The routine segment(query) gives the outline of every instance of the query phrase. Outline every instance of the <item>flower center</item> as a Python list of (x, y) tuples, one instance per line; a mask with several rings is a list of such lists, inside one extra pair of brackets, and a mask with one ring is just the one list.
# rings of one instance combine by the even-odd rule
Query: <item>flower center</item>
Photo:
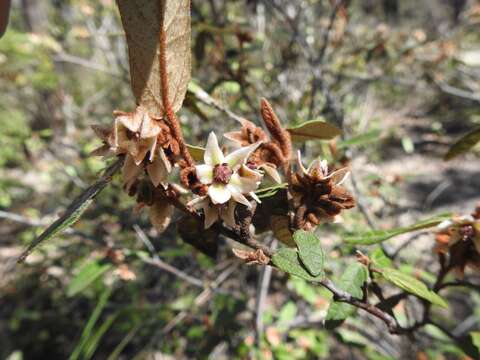
[(213, 181), (217, 183), (229, 184), (228, 183), (232, 175), (232, 171), (231, 171), (226, 163), (222, 163), (224, 164), (219, 164), (214, 166), (213, 173)]

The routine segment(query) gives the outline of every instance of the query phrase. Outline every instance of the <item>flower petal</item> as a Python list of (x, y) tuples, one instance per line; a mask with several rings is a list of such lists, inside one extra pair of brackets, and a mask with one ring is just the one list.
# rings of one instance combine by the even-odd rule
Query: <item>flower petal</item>
[(263, 175), (261, 172), (251, 169), (248, 167), (244, 165), (242, 165), (238, 172), (241, 177), (248, 178), (256, 181), (259, 182), (262, 180), (263, 176)]
[(240, 148), (229, 154), (225, 157), (225, 161), (229, 166), (229, 167), (233, 169), (240, 166), (240, 165), (244, 164), (253, 151), (254, 151), (261, 145), (261, 141), (256, 143), (248, 146)]
[(281, 177), (277, 169), (272, 166), (266, 164), (262, 164), (259, 168), (264, 170), (267, 175), (271, 178), (277, 183), (280, 184), (282, 181)]
[(142, 167), (136, 165), (134, 160), (131, 155), (127, 155), (125, 161), (122, 171), (123, 175), (124, 185), (125, 183), (128, 189), (133, 182), (137, 177), (138, 177), (142, 170)]
[(214, 132), (211, 132), (209, 135), (204, 156), (204, 160), (205, 164), (213, 166), (219, 164), (225, 163), (225, 158), (223, 153), (219, 147), (217, 138)]
[(249, 194), (257, 203), (261, 203), (261, 202), (260, 198), (256, 195), (256, 193), (252, 191), (252, 192), (249, 193)]
[(245, 177), (241, 177), (238, 173), (234, 173), (231, 177), (231, 178), (228, 185), (226, 186), (231, 190), (232, 190), (241, 194), (246, 194), (257, 189), (258, 187), (258, 181), (255, 179)]
[(203, 208), (204, 212), (205, 220), (204, 228), (207, 229), (213, 225), (219, 218), (219, 213), (217, 208), (209, 203), (207, 203)]
[(213, 167), (210, 165), (204, 164), (202, 165), (198, 165), (194, 168), (196, 168), (196, 173), (198, 178), (202, 184), (211, 184), (213, 180)]
[(226, 225), (233, 228), (236, 224), (235, 218), (235, 214), (236, 202), (232, 200), (231, 199), (228, 203), (227, 209), (223, 209), (220, 213), (220, 218), (224, 221)]
[(233, 199), (233, 200), (246, 206), (251, 209), (251, 205), (247, 198), (238, 191), (236, 187), (230, 184), (227, 185), (227, 186), (230, 192)]
[(193, 199), (186, 204), (187, 207), (192, 208), (196, 210), (199, 210), (204, 208), (205, 205), (209, 203), (209, 200), (207, 196), (201, 196), (203, 197), (198, 197)]
[(301, 152), (299, 149), (297, 152), (297, 160), (296, 158), (297, 165), (299, 169), (299, 171), (300, 169), (305, 176), (308, 173), (304, 166), (303, 165), (301, 157)]
[(212, 184), (208, 189), (208, 194), (214, 204), (223, 204), (227, 202), (231, 197), (231, 193), (224, 184)]
[[(149, 176), (151, 180), (155, 187), (162, 183), (166, 180), (168, 176), (168, 172), (166, 167), (164, 163), (160, 157), (156, 158), (153, 163), (147, 165), (146, 169)], [(163, 150), (160, 151), (163, 152)]]
[(160, 128), (154, 119), (152, 119), (146, 112), (143, 117), (143, 118), (140, 130), (140, 138), (145, 138), (156, 137), (160, 132)]
[(333, 184), (338, 185), (338, 186), (343, 184), (348, 178), (350, 174), (350, 172), (348, 168), (346, 167), (335, 171), (328, 176), (327, 178), (331, 178), (333, 183)]

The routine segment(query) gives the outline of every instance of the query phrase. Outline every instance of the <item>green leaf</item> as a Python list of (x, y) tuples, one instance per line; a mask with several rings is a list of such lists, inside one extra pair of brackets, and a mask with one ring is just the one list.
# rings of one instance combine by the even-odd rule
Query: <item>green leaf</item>
[(463, 136), (454, 143), (450, 148), (444, 157), (444, 160), (450, 160), (468, 151), (476, 145), (480, 140), (480, 127), (470, 132)]
[(449, 306), (444, 299), (434, 292), (428, 289), (428, 288), (425, 284), (414, 277), (392, 268), (383, 268), (381, 271), (381, 276), (386, 280), (392, 283), (402, 289), (408, 292), (424, 299), (434, 304), (447, 308)]
[(475, 345), (480, 352), (480, 331), (473, 331), (475, 332), (470, 332), (470, 336), (472, 340), (473, 345)]
[(73, 279), (68, 286), (67, 291), (67, 296), (74, 296), (82, 291), (96, 280), (101, 276), (107, 271), (112, 268), (112, 264), (107, 263), (101, 264), (97, 260), (93, 260), (86, 263), (81, 267), (79, 272)]
[(330, 140), (341, 134), (341, 130), (334, 125), (320, 120), (311, 120), (294, 127), (287, 129), (291, 135), (292, 141), (297, 142), (303, 142), (307, 140)]
[(102, 293), (94, 309), (83, 330), (79, 341), (71, 355), (70, 354), (69, 360), (75, 360), (81, 357), (83, 351), (85, 347), (88, 342), (93, 329), (107, 303), (110, 296), (112, 292), (112, 288), (105, 288)]
[(337, 149), (342, 149), (354, 146), (360, 146), (369, 144), (374, 142), (378, 142), (379, 138), (381, 134), (381, 130), (377, 129), (355, 136), (343, 141), (339, 141), (337, 144)]
[(295, 249), (287, 248), (281, 248), (273, 255), (272, 260), (273, 263), (276, 267), (285, 272), (302, 278), (311, 281), (320, 281), (324, 278), (323, 274), (316, 276), (312, 276), (302, 265), (299, 260), (298, 253)]
[(381, 247), (379, 247), (369, 254), (370, 261), (371, 260), (372, 261), (374, 265), (380, 268), (388, 267), (392, 265), (392, 261), (386, 256)]
[(325, 255), (321, 247), (320, 239), (316, 235), (311, 232), (307, 232), (303, 230), (297, 230), (293, 235), (294, 240), (298, 248), (298, 252), (300, 259), (305, 266), (309, 273), (313, 276), (317, 276), (324, 273), (324, 267)]
[(85, 344), (83, 348), (83, 359), (91, 359), (94, 354), (102, 338), (112, 325), (116, 319), (119, 313), (117, 312), (107, 317), (107, 318), (98, 328), (88, 340)]
[(204, 157), (205, 148), (188, 144), (186, 144), (187, 148), (190, 153), (190, 154), (195, 161), (202, 162)]
[[(351, 263), (342, 275), (337, 285), (337, 287), (349, 293), (356, 298), (362, 298), (363, 294), (363, 285), (367, 280), (368, 276), (368, 272), (365, 266), (359, 263)], [(337, 326), (355, 312), (356, 308), (348, 304), (340, 302), (331, 302), (326, 318), (326, 325), (329, 329)]]
[(288, 183), (284, 183), (280, 184), (277, 184), (272, 186), (259, 189), (260, 190), (255, 191), (255, 194), (260, 198), (267, 198), (273, 196), (280, 190), (284, 189), (288, 187)]
[(93, 201), (94, 197), (98, 195), (106, 186), (110, 182), (113, 175), (123, 167), (124, 158), (122, 157), (109, 166), (102, 177), (95, 183), (89, 187), (69, 205), (64, 214), (47, 228), (43, 233), (32, 242), (20, 256), (17, 262), (20, 263), (24, 261), (28, 255), (42, 243), (51, 239), (65, 230), (77, 222)]
[(410, 226), (397, 228), (386, 230), (372, 230), (374, 231), (348, 233), (344, 236), (344, 240), (350, 244), (361, 245), (370, 245), (382, 242), (398, 235), (423, 229), (432, 227), (437, 225), (443, 221), (451, 217), (451, 213), (444, 213), (424, 220), (416, 223)]

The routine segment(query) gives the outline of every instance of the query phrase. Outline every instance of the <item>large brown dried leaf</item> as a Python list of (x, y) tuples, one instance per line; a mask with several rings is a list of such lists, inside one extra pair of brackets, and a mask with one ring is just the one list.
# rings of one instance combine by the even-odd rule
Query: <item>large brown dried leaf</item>
[[(154, 117), (163, 117), (165, 110), (162, 95), (161, 56), (165, 56), (167, 80), (168, 101), (173, 111), (177, 112), (181, 107), (186, 93), (191, 71), (191, 31), (190, 0), (117, 0), (128, 44), (131, 80), (132, 89), (138, 104), (146, 108), (150, 115)], [(162, 28), (165, 39), (165, 49), (160, 44), (161, 32)]]

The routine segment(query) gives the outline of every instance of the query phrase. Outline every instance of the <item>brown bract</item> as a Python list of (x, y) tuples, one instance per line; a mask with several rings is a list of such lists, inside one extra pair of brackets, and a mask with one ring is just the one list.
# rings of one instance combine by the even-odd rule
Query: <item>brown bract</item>
[(280, 122), (273, 109), (266, 99), (261, 99), (261, 112), (262, 118), (271, 136), (271, 137), (261, 128), (249, 121), (244, 119), (240, 120), (242, 126), (239, 131), (226, 133), (224, 136), (228, 139), (237, 143), (241, 146), (246, 146), (261, 141), (262, 145), (252, 154), (249, 160), (252, 165), (263, 170), (276, 182), (280, 183), (281, 179), (276, 168), (287, 168), (291, 154), (291, 142), (289, 133), (282, 127)]
[(355, 207), (355, 200), (347, 190), (341, 185), (348, 175), (348, 169), (344, 168), (333, 172), (329, 172), (325, 161), (315, 160), (308, 169), (304, 168), (299, 158), (299, 171), (293, 174), (291, 179), (290, 190), (292, 194), (295, 213), (295, 227), (309, 231), (314, 230), (316, 226), (325, 221), (334, 221), (336, 216), (344, 210)]

